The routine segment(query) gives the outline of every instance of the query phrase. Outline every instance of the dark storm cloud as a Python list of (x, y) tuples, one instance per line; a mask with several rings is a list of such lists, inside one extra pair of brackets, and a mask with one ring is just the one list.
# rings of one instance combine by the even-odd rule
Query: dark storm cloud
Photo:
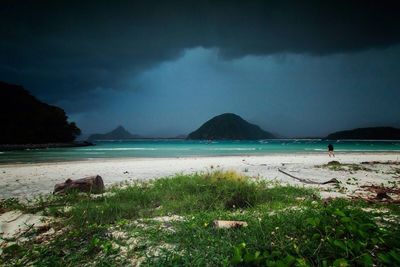
[[(75, 1), (5, 0), (1, 2), (0, 17), (0, 79), (25, 85), (36, 94), (50, 101), (65, 99), (91, 98), (91, 91), (103, 88), (115, 90), (124, 89), (133, 89), (130, 83), (131, 77), (159, 63), (179, 57), (184, 49), (193, 47), (218, 48), (219, 54), (224, 59), (239, 58), (248, 55), (266, 55), (278, 53), (304, 53), (318, 56), (336, 53), (348, 53), (366, 49), (387, 47), (400, 43), (400, 5), (398, 1), (357, 0), (307, 1), (101, 1)], [(84, 101), (80, 101), (73, 109), (87, 109), (89, 105)]]

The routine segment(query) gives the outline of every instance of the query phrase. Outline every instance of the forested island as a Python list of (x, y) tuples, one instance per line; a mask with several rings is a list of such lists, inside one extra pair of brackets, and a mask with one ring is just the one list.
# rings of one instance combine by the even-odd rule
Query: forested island
[(21, 86), (2, 82), (0, 82), (0, 122), (1, 126), (0, 137), (0, 149), (5, 150), (52, 147), (66, 146), (87, 145), (86, 143), (79, 144), (74, 142), (75, 138), (80, 135), (81, 131), (74, 122), (69, 122), (68, 117), (63, 109), (40, 101)]
[(400, 140), (400, 129), (392, 127), (369, 127), (367, 128), (359, 128), (350, 130), (340, 131), (333, 133), (328, 135), (325, 139), (332, 140), (354, 139), (373, 140)]
[(276, 138), (273, 134), (262, 129), (258, 126), (250, 123), (245, 120), (239, 116), (235, 114), (231, 113), (225, 113), (212, 118), (206, 122), (199, 128), (188, 135), (187, 139), (198, 140), (198, 139), (211, 140), (250, 140), (267, 139)]

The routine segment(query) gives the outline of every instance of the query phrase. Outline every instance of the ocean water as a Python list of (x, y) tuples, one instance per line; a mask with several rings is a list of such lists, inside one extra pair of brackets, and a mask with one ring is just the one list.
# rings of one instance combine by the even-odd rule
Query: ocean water
[(118, 140), (97, 142), (95, 146), (86, 147), (68, 148), (35, 149), (20, 151), (0, 152), (0, 163), (26, 163), (60, 161), (83, 160), (88, 160), (98, 158), (115, 158), (138, 157), (178, 157), (211, 156), (248, 155), (259, 155), (273, 153), (317, 153), (325, 152), (329, 143), (333, 144), (336, 152), (344, 153), (355, 152), (400, 152), (400, 141), (333, 141), (310, 139), (306, 140), (286, 139), (275, 140), (243, 141), (212, 141), (172, 140), (132, 140), (126, 141)]

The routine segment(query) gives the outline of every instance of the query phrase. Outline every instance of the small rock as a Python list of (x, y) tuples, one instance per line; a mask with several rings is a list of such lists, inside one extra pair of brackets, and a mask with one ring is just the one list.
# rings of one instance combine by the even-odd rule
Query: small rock
[(214, 220), (213, 222), (213, 226), (218, 229), (227, 229), (236, 228), (247, 227), (248, 225), (248, 223), (244, 221), (234, 221), (218, 220)]

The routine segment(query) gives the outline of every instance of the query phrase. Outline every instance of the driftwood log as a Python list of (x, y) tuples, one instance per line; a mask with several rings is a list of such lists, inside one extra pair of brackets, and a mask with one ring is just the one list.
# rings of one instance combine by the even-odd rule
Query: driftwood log
[(327, 181), (323, 182), (318, 182), (306, 179), (303, 179), (295, 176), (284, 171), (280, 169), (278, 169), (278, 171), (292, 178), (304, 183), (311, 184), (318, 184), (322, 185), (332, 183), (338, 183), (339, 181), (335, 178), (333, 178)]
[(104, 185), (102, 177), (98, 175), (94, 176), (92, 176), (74, 180), (70, 179), (67, 179), (64, 183), (60, 183), (55, 185), (53, 194), (63, 194), (67, 193), (71, 191), (75, 191), (86, 192), (95, 194), (99, 194), (104, 192)]

